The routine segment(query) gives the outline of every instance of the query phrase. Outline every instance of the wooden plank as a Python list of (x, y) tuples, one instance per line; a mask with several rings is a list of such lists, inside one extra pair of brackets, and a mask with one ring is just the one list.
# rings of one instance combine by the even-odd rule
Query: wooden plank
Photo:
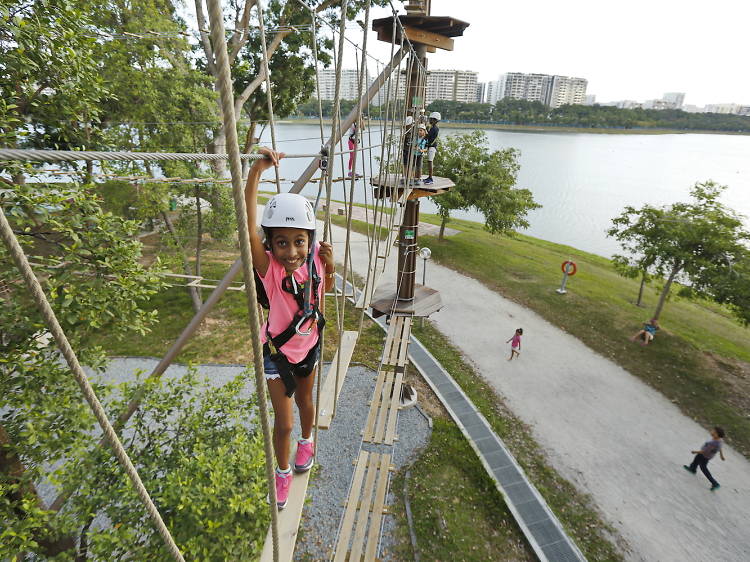
[(387, 429), (385, 434), (384, 443), (389, 445), (393, 444), (395, 436), (396, 424), (400, 402), (401, 390), (403, 382), (403, 373), (398, 373), (395, 380), (393, 391), (393, 395), (391, 396), (390, 405), (388, 412), (389, 417), (387, 424)]
[[(333, 411), (334, 395), (338, 398), (341, 391), (348, 368), (355, 346), (358, 334), (356, 331), (345, 331), (342, 338), (341, 345), (334, 356), (321, 390), (319, 422), (318, 427), (324, 429), (328, 429), (332, 421)], [(339, 373), (339, 384), (336, 389), (336, 373), (337, 361), (339, 354), (341, 358)]]
[[(278, 512), (279, 546), (279, 562), (292, 561), (302, 513), (304, 506), (311, 470), (300, 474), (294, 474), (286, 507)], [(272, 531), (269, 527), (260, 560), (264, 562), (273, 562), (273, 548)]]
[(362, 450), (359, 455), (354, 473), (351, 487), (341, 527), (335, 548), (334, 561), (345, 561), (347, 553), (356, 511), (358, 505), (365, 468), (367, 464), (369, 452)]
[(391, 458), (391, 454), (383, 454), (381, 459), (378, 482), (370, 525), (365, 553), (365, 560), (375, 560), (376, 551), (379, 540), (381, 523), (387, 488)]
[(376, 477), (378, 473), (378, 466), (381, 460), (381, 455), (376, 453), (371, 453), (370, 458), (365, 486), (360, 502), (357, 522), (349, 558), (350, 562), (356, 561), (360, 560), (364, 544), (365, 532), (366, 529), (375, 488)]
[(451, 38), (428, 31), (416, 28), (408, 25), (404, 25), (405, 34), (408, 39), (413, 42), (419, 43), (449, 51), (452, 51), (454, 47), (454, 42)]
[(388, 407), (391, 397), (391, 393), (393, 388), (394, 378), (394, 373), (390, 372), (387, 374), (383, 396), (380, 406), (376, 428), (373, 440), (374, 443), (381, 443), (384, 437), (387, 417)]
[(386, 372), (381, 370), (378, 375), (372, 401), (365, 426), (363, 437), (363, 441), (368, 442), (372, 441), (374, 434), (374, 427), (382, 396), (384, 381), (385, 383)]
[(397, 361), (397, 365), (401, 367), (405, 367), (407, 360), (407, 354), (408, 346), (410, 338), (412, 322), (413, 318), (409, 317), (404, 320), (403, 330), (400, 341), (400, 346), (399, 355)]

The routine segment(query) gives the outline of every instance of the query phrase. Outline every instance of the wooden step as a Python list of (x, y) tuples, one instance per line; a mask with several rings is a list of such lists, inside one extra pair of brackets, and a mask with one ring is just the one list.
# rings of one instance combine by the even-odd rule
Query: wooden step
[[(357, 331), (345, 331), (339, 348), (333, 358), (322, 386), (319, 408), (318, 427), (324, 429), (328, 429), (332, 423), (333, 414), (334, 396), (338, 399), (352, 356), (358, 335)], [(339, 355), (341, 359), (338, 374), (338, 387), (336, 387), (336, 370)]]
[(358, 457), (346, 506), (341, 527), (334, 552), (334, 562), (349, 560), (350, 562), (361, 561), (364, 553), (364, 560), (375, 560), (389, 477), (391, 454), (372, 453), (362, 450)]
[[(292, 562), (301, 518), (304, 505), (311, 470), (300, 474), (294, 473), (289, 495), (286, 507), (279, 512), (278, 522), (279, 538), (279, 562)], [(271, 527), (269, 527), (260, 560), (264, 562), (273, 562), (273, 544)], [(294, 459), (291, 462), (293, 466)]]
[(386, 338), (383, 356), (383, 364), (393, 366), (399, 370), (405, 367), (407, 360), (408, 345), (411, 333), (412, 320), (412, 316), (395, 316), (391, 318), (389, 329)]
[(392, 445), (396, 437), (395, 433), (401, 393), (403, 382), (403, 373), (380, 371), (376, 382), (376, 386), (365, 427), (362, 441), (367, 442)]

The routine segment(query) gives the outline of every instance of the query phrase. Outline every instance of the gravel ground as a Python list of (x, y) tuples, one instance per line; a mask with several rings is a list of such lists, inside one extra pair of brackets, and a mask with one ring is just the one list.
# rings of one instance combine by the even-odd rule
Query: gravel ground
[[(333, 548), (354, 468), (354, 462), (361, 447), (378, 452), (386, 452), (392, 447), (362, 444), (361, 437), (375, 385), (376, 373), (364, 367), (352, 365), (347, 374), (331, 429), (319, 431), (318, 462), (310, 482), (295, 558), (318, 560), (328, 558)], [(397, 469), (410, 462), (427, 442), (431, 433), (427, 420), (414, 407), (400, 412), (398, 423), (399, 439), (393, 449), (393, 464)], [(112, 360), (102, 378), (114, 383), (133, 380), (136, 372), (141, 369), (146, 377), (158, 363), (157, 358), (127, 357)], [(196, 366), (199, 373), (220, 386), (244, 371), (243, 365), (229, 365), (209, 364)], [(381, 542), (381, 560), (394, 560), (389, 551), (394, 542), (395, 521), (392, 516), (385, 515)], [(162, 377), (170, 378), (182, 376), (187, 370), (186, 365), (172, 364)], [(297, 417), (292, 438), (300, 436), (299, 421)], [(255, 389), (251, 378), (246, 391), (251, 392)], [(389, 492), (387, 503), (391, 504), (395, 497)]]

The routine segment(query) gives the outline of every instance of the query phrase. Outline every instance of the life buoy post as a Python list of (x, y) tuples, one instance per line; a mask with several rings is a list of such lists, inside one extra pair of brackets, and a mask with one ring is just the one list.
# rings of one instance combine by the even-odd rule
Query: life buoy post
[(557, 294), (566, 294), (566, 285), (568, 277), (575, 275), (577, 271), (577, 267), (576, 263), (571, 260), (566, 260), (561, 265), (561, 269), (563, 273), (563, 276), (560, 288), (556, 289)]

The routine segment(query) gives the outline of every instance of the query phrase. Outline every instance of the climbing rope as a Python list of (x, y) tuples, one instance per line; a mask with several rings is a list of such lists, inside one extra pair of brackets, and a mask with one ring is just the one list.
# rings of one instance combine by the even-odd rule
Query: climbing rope
[(239, 238), (253, 353), (255, 377), (260, 416), (264, 439), (266, 473), (270, 506), (274, 562), (278, 562), (279, 552), (278, 516), (274, 469), (274, 457), (269, 419), (269, 414), (265, 391), (265, 381), (257, 299), (247, 218), (247, 212), (242, 181), (241, 161), (235, 121), (232, 78), (226, 44), (222, 12), (220, 0), (208, 0), (208, 9), (210, 22), (211, 38), (216, 48), (216, 63), (219, 74), (218, 84), (220, 90), (222, 114), (231, 174), (233, 193), (239, 233)]
[[(276, 134), (274, 120), (272, 94), (270, 72), (268, 61), (268, 57), (264, 24), (263, 9), (262, 1), (258, 0), (257, 5), (258, 18), (261, 43), (261, 53), (262, 65), (265, 77), (268, 115), (273, 151), (277, 152)], [(276, 182), (277, 193), (281, 193), (279, 170), (278, 165), (274, 167)]]

